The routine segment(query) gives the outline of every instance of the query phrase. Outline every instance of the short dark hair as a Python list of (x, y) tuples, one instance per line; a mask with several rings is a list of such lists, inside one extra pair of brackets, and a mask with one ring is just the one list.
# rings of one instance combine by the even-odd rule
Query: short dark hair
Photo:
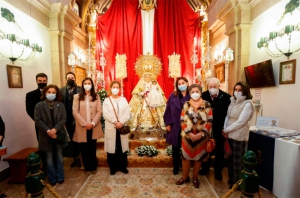
[(65, 76), (66, 80), (67, 79), (67, 75), (70, 74), (72, 74), (76, 79), (76, 75), (72, 72), (67, 72)]
[(60, 92), (59, 93), (59, 89), (56, 85), (52, 84), (51, 84), (47, 85), (47, 86), (43, 88), (41, 98), (41, 100), (45, 100), (46, 99), (46, 95), (47, 91), (51, 88), (54, 88), (56, 91), (56, 98), (54, 100), (59, 102), (60, 100), (61, 102), (61, 97), (62, 99)]
[(184, 77), (178, 77), (176, 80), (175, 86), (175, 90), (174, 95), (177, 96), (178, 96), (181, 91), (178, 89), (178, 84), (179, 80), (184, 80), (187, 84), (187, 92), (189, 87), (188, 84), (188, 79)]
[(234, 95), (234, 91), (235, 87), (239, 85), (240, 87), (241, 85), (243, 96), (246, 96), (246, 100), (252, 99), (253, 97), (250, 91), (250, 87), (246, 82), (242, 81), (241, 81), (237, 83), (236, 83), (233, 90), (233, 97)]
[(44, 73), (38, 73), (36, 76), (36, 81), (38, 77), (46, 77), (47, 80), (47, 75)]
[(199, 88), (197, 89), (201, 92), (199, 93), (202, 93), (202, 87), (198, 84), (193, 84), (189, 86), (189, 94), (193, 88)]

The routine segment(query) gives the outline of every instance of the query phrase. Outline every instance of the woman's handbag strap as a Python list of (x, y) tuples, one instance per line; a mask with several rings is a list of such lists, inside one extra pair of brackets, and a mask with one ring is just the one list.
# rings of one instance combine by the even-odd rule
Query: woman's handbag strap
[(113, 104), (109, 96), (109, 99), (112, 105), (115, 115), (117, 119), (117, 122), (119, 122), (118, 116), (117, 115)]

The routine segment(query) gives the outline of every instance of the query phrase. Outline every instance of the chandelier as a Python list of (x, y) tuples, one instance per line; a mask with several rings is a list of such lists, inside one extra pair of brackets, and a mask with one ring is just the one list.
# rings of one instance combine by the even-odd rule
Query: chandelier
[(35, 43), (30, 43), (30, 41), (24, 34), (24, 33), (16, 21), (13, 13), (9, 10), (5, 8), (1, 8), (0, 28), (0, 55), (5, 58), (9, 58), (12, 62), (13, 64), (16, 60), (25, 61), (29, 61), (35, 56), (36, 52), (42, 52), (42, 48), (39, 44)]
[(289, 59), (292, 54), (299, 51), (300, 49), (299, 36), (300, 38), (300, 15), (299, 0), (292, 0), (285, 6), (285, 10), (281, 17), (277, 23), (276, 30), (269, 32), (269, 36), (260, 38), (260, 41), (256, 44), (259, 49), (263, 48), (269, 56), (275, 58), (284, 55)]

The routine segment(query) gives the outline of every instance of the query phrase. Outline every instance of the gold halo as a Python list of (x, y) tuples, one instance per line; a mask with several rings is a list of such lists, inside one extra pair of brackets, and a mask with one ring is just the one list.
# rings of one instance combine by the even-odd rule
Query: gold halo
[(144, 73), (151, 73), (156, 78), (160, 74), (161, 70), (162, 64), (160, 60), (157, 56), (153, 55), (150, 55), (149, 51), (147, 54), (148, 55), (142, 55), (139, 57), (138, 57), (136, 62), (135, 65), (136, 74), (141, 78), (142, 77)]

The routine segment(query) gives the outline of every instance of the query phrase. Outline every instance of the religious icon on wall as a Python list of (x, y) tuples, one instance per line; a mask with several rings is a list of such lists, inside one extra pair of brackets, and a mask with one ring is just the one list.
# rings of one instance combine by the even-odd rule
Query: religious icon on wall
[(219, 79), (221, 83), (225, 82), (225, 64), (226, 63), (222, 62), (216, 65), (215, 66), (215, 77)]
[(279, 84), (293, 84), (295, 83), (295, 79), (296, 61), (295, 59), (293, 60), (291, 60), (283, 62), (280, 63), (279, 80)]
[(11, 65), (7, 65), (7, 69), (8, 83), (9, 88), (23, 88), (22, 76), (22, 72), (21, 67)]

